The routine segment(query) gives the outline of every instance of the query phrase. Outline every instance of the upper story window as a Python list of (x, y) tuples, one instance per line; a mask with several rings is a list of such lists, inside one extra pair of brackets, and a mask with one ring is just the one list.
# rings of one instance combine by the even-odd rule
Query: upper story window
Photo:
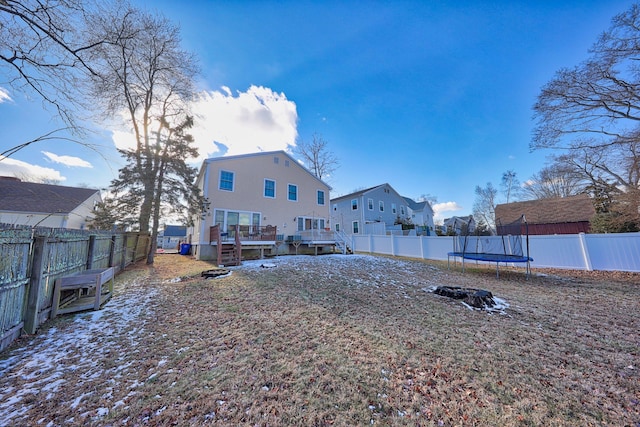
[(292, 201), (296, 201), (298, 200), (298, 196), (297, 185), (291, 184), (289, 184), (288, 187), (288, 200)]
[(405, 215), (405, 208), (402, 204), (400, 207), (401, 215)]
[(318, 190), (317, 193), (317, 201), (318, 205), (324, 205), (325, 203), (325, 192), (322, 190)]
[(373, 210), (374, 208), (374, 203), (373, 199), (369, 198), (368, 201), (368, 210)]
[(396, 214), (397, 213), (396, 204), (394, 203), (392, 203), (391, 208), (393, 214)]
[(231, 191), (233, 191), (234, 187), (234, 173), (232, 172), (222, 170), (220, 171), (219, 188), (220, 190)]
[(276, 184), (274, 180), (265, 179), (264, 182), (264, 197), (271, 198), (275, 198), (276, 190)]
[(273, 160), (274, 160), (274, 164), (279, 164), (279, 157), (274, 157)]
[(358, 208), (358, 200), (356, 199), (352, 199), (351, 204), (352, 210), (357, 210)]
[(379, 210), (380, 212), (384, 212), (384, 203), (383, 201), (379, 201)]

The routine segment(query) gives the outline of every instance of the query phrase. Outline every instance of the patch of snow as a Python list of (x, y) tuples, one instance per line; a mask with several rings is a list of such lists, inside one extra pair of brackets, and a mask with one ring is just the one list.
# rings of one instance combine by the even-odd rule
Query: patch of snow
[[(122, 338), (116, 331), (129, 331), (126, 337), (134, 347), (138, 342), (143, 326), (152, 310), (151, 302), (155, 299), (157, 291), (145, 284), (146, 278), (141, 277), (126, 283), (116, 281), (116, 287), (113, 298), (101, 310), (70, 315), (69, 321), (59, 326), (49, 328), (46, 333), (35, 335), (23, 346), (9, 351), (0, 363), (0, 376), (5, 384), (18, 383), (21, 387), (0, 387), (0, 419), (4, 425), (27, 425), (30, 421), (20, 418), (34, 405), (43, 399), (57, 399), (69, 407), (81, 409), (85, 397), (95, 392), (109, 396), (118, 380), (131, 377), (127, 371), (130, 363), (123, 363), (106, 370), (97, 363), (102, 356), (120, 348), (118, 341)], [(103, 382), (110, 386), (104, 389), (95, 388), (91, 393), (80, 394), (65, 402), (59, 395), (69, 391), (65, 389), (68, 377), (73, 376), (80, 389), (83, 384), (94, 383), (106, 374), (111, 378)], [(40, 424), (57, 425), (53, 421), (45, 417)], [(88, 410), (87, 416), (95, 416), (96, 410)], [(43, 394), (40, 399), (34, 399), (29, 396)], [(96, 413), (101, 414), (106, 408), (99, 408)]]

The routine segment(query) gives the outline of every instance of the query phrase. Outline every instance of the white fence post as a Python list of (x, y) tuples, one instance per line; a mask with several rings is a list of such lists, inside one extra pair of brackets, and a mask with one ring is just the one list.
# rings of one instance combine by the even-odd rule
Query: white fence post
[(584, 260), (585, 264), (585, 267), (587, 271), (591, 271), (593, 270), (588, 250), (586, 243), (585, 234), (586, 233), (582, 232), (578, 234), (582, 256)]

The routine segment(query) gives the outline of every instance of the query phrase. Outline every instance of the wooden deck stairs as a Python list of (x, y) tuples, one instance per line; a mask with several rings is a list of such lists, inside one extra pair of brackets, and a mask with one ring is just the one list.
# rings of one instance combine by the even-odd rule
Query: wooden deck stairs
[(241, 245), (240, 238), (237, 228), (232, 241), (227, 239), (228, 235), (225, 233), (221, 233), (220, 226), (216, 225), (210, 228), (210, 243), (216, 243), (217, 251), (217, 263), (221, 266), (237, 266), (241, 264)]

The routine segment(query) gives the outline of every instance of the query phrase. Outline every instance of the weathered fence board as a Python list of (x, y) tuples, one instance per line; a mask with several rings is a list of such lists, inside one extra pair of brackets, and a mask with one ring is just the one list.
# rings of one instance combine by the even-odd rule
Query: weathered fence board
[(23, 325), (23, 312), (26, 290), (29, 280), (29, 252), (32, 239), (30, 230), (12, 230), (0, 230), (0, 349), (5, 347), (19, 336)]
[(15, 228), (13, 226), (0, 224), (0, 352), (4, 349), (24, 331), (34, 333), (40, 325), (50, 318), (55, 280), (63, 276), (87, 270), (114, 267), (117, 272), (132, 263), (146, 258), (150, 237), (145, 233), (124, 233), (40, 228), (32, 229), (27, 227)]

